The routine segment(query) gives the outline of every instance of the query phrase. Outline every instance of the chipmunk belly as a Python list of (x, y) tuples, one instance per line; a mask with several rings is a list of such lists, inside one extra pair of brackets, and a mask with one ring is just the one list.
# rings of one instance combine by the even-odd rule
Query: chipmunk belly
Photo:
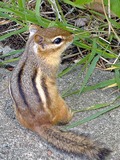
[(61, 97), (57, 88), (57, 85), (55, 80), (47, 77), (46, 82), (44, 79), (45, 83), (43, 83), (47, 85), (48, 94), (47, 99), (49, 100), (50, 98), (50, 102), (48, 102), (49, 105), (48, 106), (52, 116), (50, 117), (52, 117), (51, 120), (51, 124), (55, 125), (58, 124), (65, 124), (69, 122), (73, 116), (73, 114), (70, 109), (67, 105), (62, 97)]

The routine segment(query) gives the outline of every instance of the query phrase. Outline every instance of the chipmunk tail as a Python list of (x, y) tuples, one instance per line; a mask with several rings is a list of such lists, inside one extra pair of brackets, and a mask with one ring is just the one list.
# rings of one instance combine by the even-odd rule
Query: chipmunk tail
[(66, 152), (85, 156), (91, 160), (95, 159), (98, 160), (104, 160), (106, 156), (108, 156), (111, 151), (108, 149), (103, 147), (97, 142), (92, 141), (90, 138), (84, 135), (78, 135), (74, 133), (70, 132), (65, 132), (60, 130), (56, 127), (55, 127), (48, 125), (43, 125), (36, 129), (37, 131), (40, 135), (42, 137), (50, 143), (57, 148)]

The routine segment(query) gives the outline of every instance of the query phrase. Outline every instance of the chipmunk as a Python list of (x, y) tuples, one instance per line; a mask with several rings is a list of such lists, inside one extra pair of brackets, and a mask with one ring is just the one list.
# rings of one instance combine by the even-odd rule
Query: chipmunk
[(31, 25), (29, 29), (30, 33), (29, 39), (28, 39), (25, 50), (17, 66), (13, 72), (10, 82), (10, 90), (11, 96), (15, 104), (15, 110), (16, 116), (20, 123), (25, 127), (31, 130), (36, 132), (44, 139), (48, 142), (54, 145), (56, 148), (79, 155), (80, 154), (87, 156), (89, 159), (94, 160), (92, 159), (102, 160), (109, 154), (110, 150), (102, 147), (96, 142), (92, 141), (91, 139), (86, 136), (82, 135), (78, 135), (74, 133), (70, 132), (64, 132), (54, 125), (61, 124), (66, 124), (71, 120), (73, 116), (73, 112), (69, 109), (67, 105), (60, 95), (57, 88), (56, 79), (57, 72), (61, 59), (61, 55), (64, 50), (72, 43), (74, 37), (73, 34), (59, 28), (50, 28), (44, 29), (39, 27), (35, 25)]

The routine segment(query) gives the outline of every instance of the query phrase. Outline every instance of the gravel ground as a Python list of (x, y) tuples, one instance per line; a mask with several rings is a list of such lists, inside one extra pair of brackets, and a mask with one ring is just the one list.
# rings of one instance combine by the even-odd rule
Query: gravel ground
[[(0, 160), (67, 160), (85, 160), (85, 158), (76, 156), (71, 154), (67, 154), (54, 148), (46, 142), (41, 139), (38, 135), (27, 129), (26, 129), (19, 124), (15, 117), (12, 105), (12, 101), (9, 94), (8, 89), (8, 85), (9, 79), (12, 73), (4, 69), (0, 69)], [(114, 110), (104, 115), (103, 115), (96, 119), (77, 127), (72, 129), (73, 130), (79, 133), (83, 133), (88, 134), (94, 139), (98, 140), (104, 143), (108, 147), (114, 151), (105, 160), (120, 160), (120, 124), (119, 126), (120, 118), (120, 107)], [(115, 98), (118, 93), (111, 94), (115, 90), (111, 89), (106, 90), (97, 90), (86, 93), (80, 96), (76, 95), (66, 98), (67, 102), (72, 109), (75, 109), (87, 107), (97, 103), (109, 102), (115, 99)], [(59, 79), (58, 84), (59, 84), (59, 88), (61, 92), (70, 85), (69, 84), (73, 82), (75, 78), (79, 73), (80, 67), (77, 70)], [(96, 69), (89, 83), (90, 85), (108, 78), (112, 77), (112, 73), (106, 72), (101, 71)], [(75, 120), (81, 119), (95, 112), (96, 111), (91, 112), (77, 113), (71, 122), (77, 121)], [(76, 83), (76, 87), (75, 85), (74, 89), (79, 87), (83, 79), (83, 74), (82, 76)], [(60, 67), (63, 68), (63, 66)]]

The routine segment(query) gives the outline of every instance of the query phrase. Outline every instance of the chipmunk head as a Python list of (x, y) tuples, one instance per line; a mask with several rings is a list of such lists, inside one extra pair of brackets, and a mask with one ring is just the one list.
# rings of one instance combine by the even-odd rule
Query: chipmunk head
[(59, 28), (49, 28), (45, 29), (41, 28), (40, 27), (35, 25), (31, 25), (29, 29), (30, 31), (30, 37), (33, 37), (34, 41), (34, 43), (33, 48), (35, 53), (39, 56), (50, 60), (51, 59), (52, 61), (56, 59), (57, 60), (65, 49), (72, 43), (73, 39), (73, 34), (72, 34), (69, 32)]

